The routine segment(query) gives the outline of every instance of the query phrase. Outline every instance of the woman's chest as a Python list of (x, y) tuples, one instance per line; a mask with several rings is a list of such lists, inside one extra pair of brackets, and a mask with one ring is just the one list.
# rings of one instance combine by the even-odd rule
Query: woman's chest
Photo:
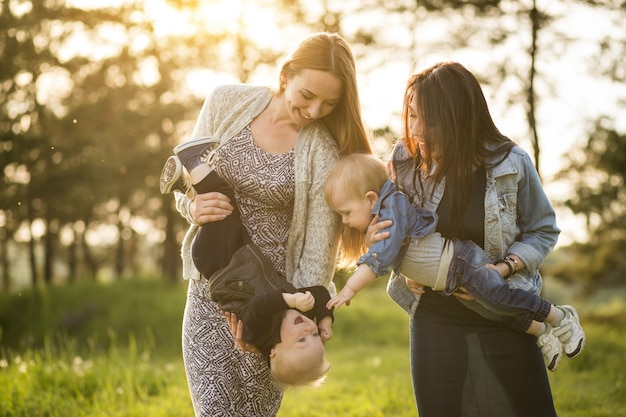
[(232, 185), (240, 199), (253, 200), (271, 207), (278, 207), (291, 204), (295, 193), (294, 154), (293, 150), (280, 154), (267, 153), (256, 145), (252, 139), (250, 130), (248, 126), (242, 132), (231, 139), (218, 149), (216, 168), (217, 172)]

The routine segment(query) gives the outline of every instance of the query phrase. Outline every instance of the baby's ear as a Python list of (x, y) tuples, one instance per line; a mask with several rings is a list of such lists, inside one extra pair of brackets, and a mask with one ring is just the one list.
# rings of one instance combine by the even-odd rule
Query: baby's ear
[(372, 206), (376, 203), (379, 197), (377, 193), (373, 191), (369, 191), (366, 193), (366, 197), (369, 201)]

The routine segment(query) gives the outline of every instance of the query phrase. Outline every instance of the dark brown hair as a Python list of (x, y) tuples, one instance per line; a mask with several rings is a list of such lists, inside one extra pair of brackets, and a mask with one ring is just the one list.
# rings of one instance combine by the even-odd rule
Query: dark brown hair
[[(501, 133), (495, 125), (490, 114), (483, 92), (476, 77), (461, 64), (454, 62), (441, 62), (409, 78), (405, 92), (403, 111), (403, 122), (404, 136), (407, 148), (414, 160), (420, 175), (429, 175), (436, 185), (446, 178), (446, 191), (451, 200), (452, 214), (452, 229), (457, 232), (472, 191), (471, 173), (478, 167), (484, 166), (486, 160), (497, 161), (491, 165), (496, 165), (502, 161), (514, 145), (512, 141)], [(417, 112), (414, 116), (419, 124), (416, 135), (412, 135), (409, 117), (413, 103)], [(420, 155), (417, 138), (426, 144), (425, 156)]]

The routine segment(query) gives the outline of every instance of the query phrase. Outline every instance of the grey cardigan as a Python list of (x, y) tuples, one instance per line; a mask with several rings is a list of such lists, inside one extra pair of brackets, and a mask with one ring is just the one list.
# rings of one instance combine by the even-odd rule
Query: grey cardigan
[[(323, 190), (325, 181), (331, 166), (340, 157), (335, 141), (322, 121), (316, 121), (301, 129), (296, 142), (295, 155), (295, 191), (293, 215), (288, 239), (285, 265), (287, 280), (297, 288), (319, 285), (326, 286), (333, 295), (335, 290), (332, 280), (336, 264), (339, 236), (340, 219), (326, 204)], [(240, 84), (219, 86), (205, 100), (193, 132), (193, 138), (208, 137), (219, 137), (222, 144), (237, 134), (265, 109), (274, 94), (269, 87)], [(183, 261), (183, 278), (188, 279), (200, 279), (200, 274), (193, 264), (191, 257), (191, 244), (199, 226), (193, 221), (189, 209), (191, 201), (185, 194), (176, 193), (176, 205), (179, 212), (189, 221), (190, 225), (182, 244), (181, 253)]]

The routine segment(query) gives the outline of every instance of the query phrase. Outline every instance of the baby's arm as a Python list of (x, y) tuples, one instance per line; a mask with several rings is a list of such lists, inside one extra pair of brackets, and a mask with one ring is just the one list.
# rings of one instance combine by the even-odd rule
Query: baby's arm
[(290, 293), (283, 293), (282, 295), (285, 302), (290, 308), (294, 308), (302, 312), (308, 311), (312, 309), (315, 303), (315, 299), (309, 290), (303, 293), (302, 292)]
[(350, 305), (350, 301), (356, 294), (359, 291), (376, 278), (376, 275), (367, 264), (360, 264), (354, 274), (350, 277), (341, 291), (327, 303), (326, 307), (330, 309), (334, 307), (339, 308), (342, 304)]

